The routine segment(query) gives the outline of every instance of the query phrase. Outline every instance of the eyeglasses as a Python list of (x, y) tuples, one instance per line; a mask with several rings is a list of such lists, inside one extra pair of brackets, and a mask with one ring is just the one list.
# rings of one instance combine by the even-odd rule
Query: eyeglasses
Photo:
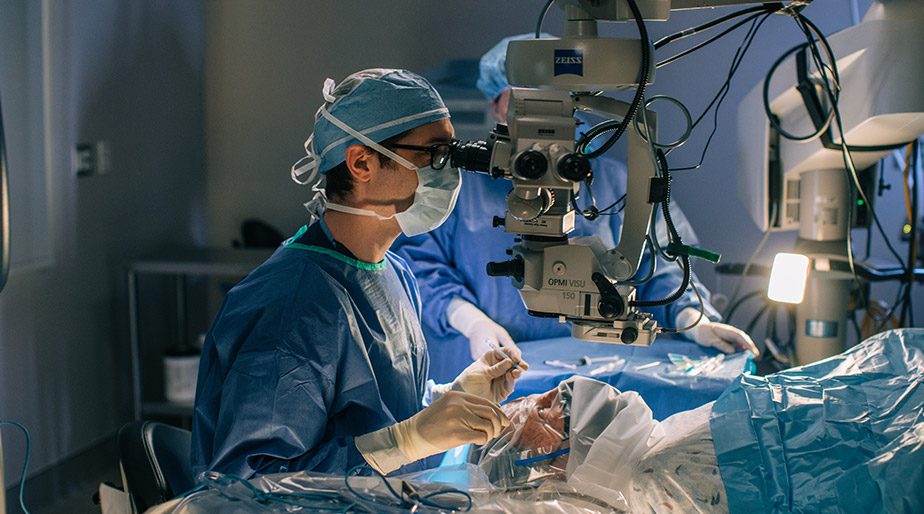
[(429, 153), (430, 157), (431, 167), (436, 170), (441, 170), (449, 163), (451, 151), (455, 141), (447, 143), (439, 143), (427, 146), (400, 144), (395, 143), (388, 146), (393, 148), (410, 150)]

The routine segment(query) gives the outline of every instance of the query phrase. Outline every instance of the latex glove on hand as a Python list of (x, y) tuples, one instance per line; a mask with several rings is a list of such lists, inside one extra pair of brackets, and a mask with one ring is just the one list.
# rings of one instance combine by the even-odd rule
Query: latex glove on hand
[(519, 358), (520, 352), (507, 331), (478, 308), (469, 302), (457, 297), (450, 302), (446, 310), (448, 322), (452, 327), (464, 335), (469, 341), (471, 356), (474, 361), (491, 350), (491, 343), (502, 348), (515, 358)]
[(496, 403), (504, 401), (513, 392), (515, 383), (529, 367), (527, 363), (521, 359), (519, 351), (514, 356), (513, 352), (508, 352), (509, 357), (500, 350), (496, 349), (491, 349), (461, 372), (451, 385), (451, 390), (462, 391), (472, 394)]
[[(733, 353), (738, 350), (748, 350), (756, 356), (759, 352), (751, 337), (745, 332), (733, 326), (711, 321), (704, 315), (697, 325), (681, 334), (703, 346), (715, 348), (726, 353)], [(701, 316), (698, 308), (686, 307), (676, 317), (675, 325), (679, 330), (692, 325)]]
[(356, 446), (368, 463), (380, 472), (386, 474), (404, 465), (448, 450), (464, 444), (484, 444), (498, 436), (511, 422), (496, 404), (472, 394), (456, 391), (448, 391), (426, 408), (408, 419), (377, 431), (354, 438)]

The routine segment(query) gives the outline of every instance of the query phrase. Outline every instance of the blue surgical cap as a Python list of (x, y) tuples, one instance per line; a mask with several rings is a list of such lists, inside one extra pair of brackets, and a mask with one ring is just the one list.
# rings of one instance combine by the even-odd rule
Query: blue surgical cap
[[(449, 117), (449, 112), (439, 94), (425, 78), (406, 70), (380, 69), (369, 69), (352, 74), (337, 85), (328, 82), (324, 89), (326, 103), (322, 108), (351, 128), (373, 140), (379, 142), (420, 126)], [(313, 130), (313, 151), (318, 162), (317, 173), (325, 173), (344, 161), (346, 149), (351, 145), (362, 143), (318, 113)]]
[[(480, 74), (476, 84), (477, 88), (481, 91), (488, 100), (494, 100), (506, 89), (510, 87), (506, 74), (506, 54), (509, 41), (535, 39), (535, 33), (527, 33), (504, 38), (481, 57), (479, 66)], [(555, 38), (552, 34), (541, 33), (540, 38)]]

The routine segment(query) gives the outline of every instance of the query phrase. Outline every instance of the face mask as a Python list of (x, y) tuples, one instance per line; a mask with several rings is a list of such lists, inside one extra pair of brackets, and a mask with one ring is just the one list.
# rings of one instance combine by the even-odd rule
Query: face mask
[(370, 210), (356, 208), (328, 201), (326, 207), (327, 209), (356, 215), (374, 217), (381, 220), (395, 219), (404, 234), (410, 237), (434, 230), (445, 222), (455, 205), (461, 186), (461, 174), (458, 169), (452, 168), (434, 169), (430, 166), (418, 168), (412, 163), (353, 129), (323, 109), (320, 114), (346, 132), (357, 138), (365, 144), (392, 159), (397, 163), (407, 168), (416, 170), (418, 183), (412, 205), (404, 211), (387, 217)]

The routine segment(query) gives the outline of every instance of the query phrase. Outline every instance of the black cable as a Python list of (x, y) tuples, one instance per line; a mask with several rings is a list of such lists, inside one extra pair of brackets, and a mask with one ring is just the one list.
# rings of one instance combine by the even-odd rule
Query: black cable
[(778, 337), (777, 330), (778, 316), (780, 307), (779, 304), (772, 304), (767, 316), (766, 337), (773, 340), (776, 344)]
[[(591, 201), (589, 207), (585, 209), (580, 208), (577, 203), (580, 198), (580, 190), (575, 194), (571, 196), (571, 205), (574, 211), (584, 218), (590, 221), (596, 220), (600, 215), (602, 211), (596, 206), (596, 199), (593, 193), (591, 184), (592, 182), (592, 176), (590, 176), (583, 181)], [(613, 205), (619, 201), (618, 199)]]
[[(828, 79), (827, 72), (823, 69), (819, 71), (822, 77), (822, 83), (831, 103), (841, 142), (842, 157), (855, 187), (862, 200), (868, 205), (873, 219), (889, 250), (904, 269), (906, 265), (902, 258), (895, 249), (888, 237), (871, 202), (863, 189), (847, 143), (841, 115), (838, 104), (838, 96), (833, 92)], [(823, 33), (807, 18), (801, 14), (796, 14), (796, 19), (806, 36), (812, 51), (816, 56), (816, 60), (821, 60), (815, 40), (807, 33), (811, 31), (821, 43), (830, 62), (834, 81), (839, 84), (839, 74), (836, 60), (829, 44)]]
[(819, 137), (829, 128), (834, 115), (833, 108), (829, 111), (826, 122), (812, 133), (804, 136), (798, 136), (791, 133), (786, 130), (780, 125), (778, 117), (774, 114), (770, 108), (769, 89), (772, 79), (778, 67), (791, 55), (806, 48), (810, 44), (806, 43), (802, 43), (783, 53), (771, 66), (764, 80), (762, 90), (762, 99), (765, 113), (771, 125), (781, 136), (794, 141), (808, 141)]
[[(410, 510), (410, 512), (417, 512), (421, 506), (434, 508), (441, 512), (469, 512), (473, 506), (472, 496), (464, 491), (450, 487), (437, 490), (421, 496), (416, 494), (409, 498), (395, 490), (384, 475), (373, 468), (369, 467), (375, 475), (379, 477), (389, 493), (394, 499), (396, 507)], [(347, 489), (362, 503), (370, 503), (375, 507), (377, 495), (359, 492), (352, 485), (350, 480), (359, 470), (368, 467), (364, 464), (360, 464), (348, 471), (344, 478), (344, 483)], [(441, 496), (460, 496), (465, 502), (464, 506), (452, 505), (432, 500)]]
[[(809, 33), (807, 26), (802, 20), (812, 23), (800, 14), (796, 18), (797, 25), (806, 37), (808, 47), (811, 51), (813, 61), (829, 98), (831, 105), (830, 113), (837, 119), (842, 141), (841, 146), (846, 171), (851, 173), (854, 180), (854, 186), (869, 207), (871, 213), (878, 226), (878, 218), (861, 185), (855, 168), (852, 167), (853, 163), (844, 135), (838, 103), (840, 89), (839, 74), (835, 57), (823, 34), (815, 28), (817, 35), (822, 38), (828, 60), (832, 63), (831, 66), (824, 66), (816, 43)], [(854, 211), (851, 204), (847, 212), (846, 249), (848, 260), (849, 268), (858, 289), (862, 293), (858, 296), (862, 302), (862, 308), (867, 308), (866, 299), (862, 294), (863, 286), (857, 273), (853, 249), (852, 231)], [(830, 87), (831, 79), (828, 74), (832, 75), (836, 86), (834, 90)], [(879, 225), (887, 244), (891, 249), (891, 244)], [(830, 121), (822, 125), (830, 125)], [(897, 257), (897, 253), (892, 253)]]
[(656, 63), (655, 68), (660, 68), (669, 64), (696, 51), (701, 49), (727, 35), (743, 25), (754, 20), (763, 14), (761, 13), (757, 13), (739, 21), (722, 32), (705, 41), (670, 57)]
[(736, 50), (736, 52), (732, 59), (732, 63), (727, 74), (727, 78), (716, 94), (707, 106), (694, 122), (692, 126), (694, 129), (704, 118), (714, 104), (720, 100), (724, 91), (730, 87), (730, 82), (737, 70), (743, 60), (744, 55), (748, 50), (751, 42), (756, 34), (756, 29), (753, 23), (751, 27)]
[(874, 333), (878, 333), (881, 332), (888, 322), (896, 308), (897, 308), (903, 296), (905, 288), (908, 284), (904, 282), (900, 286), (895, 301), (889, 309), (889, 310), (885, 312), (879, 324), (876, 328)]
[(749, 334), (753, 333), (754, 329), (764, 315), (771, 306), (771, 302), (765, 302), (748, 324), (745, 331)]
[(602, 209), (600, 209), (600, 214), (604, 213), (608, 211), (617, 205), (621, 203), (624, 203), (627, 198), (627, 194), (623, 194), (623, 195), (608, 206)]
[(782, 4), (777, 4), (777, 7), (772, 7), (768, 4), (750, 7), (731, 13), (698, 26), (685, 29), (679, 32), (663, 37), (654, 43), (654, 49), (657, 50), (666, 45), (684, 38), (694, 35), (730, 20), (751, 13), (761, 11), (771, 10), (775, 11), (782, 7)]
[[(908, 267), (905, 279), (908, 284), (906, 291), (902, 312), (900, 319), (900, 326), (914, 326), (912, 298), (912, 289), (915, 282), (914, 268), (917, 260), (917, 238), (919, 201), (918, 196), (919, 192), (918, 185), (918, 170), (920, 155), (920, 146), (918, 141), (915, 141), (911, 155), (910, 164), (911, 176), (913, 180), (913, 185), (911, 189), (912, 200), (910, 225), (911, 229), (908, 252)], [(905, 324), (906, 320), (910, 321), (910, 325)]]
[(726, 316), (725, 317), (725, 321), (730, 324), (734, 315), (738, 308), (749, 300), (760, 295), (765, 294), (765, 290), (757, 290), (748, 293), (744, 295), (733, 304), (730, 307)]
[[(635, 279), (634, 276), (627, 281), (622, 283), (631, 285), (643, 283), (649, 281), (655, 274), (657, 267), (657, 256), (655, 252), (653, 243), (649, 234), (646, 238), (648, 247), (650, 254), (650, 261), (649, 269), (644, 278), (640, 279)], [(638, 271), (636, 271), (637, 276)]]
[(681, 237), (673, 222), (669, 207), (671, 192), (672, 182), (669, 168), (666, 160), (666, 156), (662, 149), (656, 149), (656, 155), (657, 161), (662, 170), (665, 179), (665, 197), (661, 204), (663, 216), (670, 235), (670, 240), (682, 245)]
[(855, 335), (857, 344), (862, 341), (862, 333), (859, 325), (856, 318), (856, 309), (851, 314), (850, 320), (854, 328)]
[(543, 8), (539, 17), (537, 21), (535, 32), (535, 38), (539, 39), (541, 35), (541, 30), (544, 19), (551, 7), (555, 0), (548, 0)]
[(794, 349), (797, 326), (797, 316), (794, 309), (791, 306), (787, 308), (788, 312), (788, 318), (789, 336), (786, 349), (787, 355), (791, 357), (794, 353)]
[(614, 129), (606, 121), (593, 127), (583, 136), (577, 145), (577, 151), (589, 158), (600, 156), (610, 149), (621, 137), (635, 116), (641, 105), (648, 80), (650, 63), (652, 58), (649, 47), (650, 43), (647, 28), (635, 0), (626, 0), (633, 14), (639, 32), (642, 55), (638, 77), (638, 86), (634, 97), (625, 116), (620, 124), (616, 127), (613, 135), (597, 149), (590, 152), (585, 152), (590, 145), (599, 135)]
[(691, 130), (695, 128), (704, 118), (715, 105), (713, 112), (713, 128), (704, 146), (699, 162), (694, 166), (689, 166), (677, 168), (673, 168), (672, 171), (685, 171), (699, 169), (702, 165), (704, 160), (718, 127), (718, 114), (722, 104), (730, 91), (730, 87), (731, 81), (739, 68), (755, 37), (762, 24), (769, 18), (770, 14), (767, 14), (759, 20), (753, 20), (752, 25), (739, 46), (734, 56), (726, 79), (720, 89), (697, 119), (693, 123)]
[[(695, 328), (704, 318), (707, 319), (705, 313), (705, 303), (695, 281), (691, 281), (690, 285), (697, 299), (698, 310), (699, 312), (696, 320), (686, 327), (660, 328), (658, 332), (670, 334), (679, 334)], [(679, 262), (677, 266), (681, 266)]]
[[(668, 231), (669, 241), (682, 246), (682, 239), (673, 222), (669, 208), (671, 185), (670, 171), (663, 151), (659, 148), (656, 152), (657, 162), (661, 168), (666, 180), (666, 188), (664, 200), (661, 203), (662, 212)], [(665, 299), (650, 301), (641, 301), (637, 300), (629, 303), (631, 306), (645, 308), (663, 306), (674, 302), (680, 298), (686, 291), (691, 281), (691, 263), (688, 255), (681, 255), (680, 258), (682, 262), (683, 276), (680, 287)]]
[[(745, 282), (745, 278), (750, 272), (758, 255), (763, 249), (770, 237), (772, 231), (766, 230), (760, 241), (754, 249), (742, 269), (732, 294), (729, 300), (729, 306), (734, 304)], [(778, 207), (775, 203), (770, 208), (770, 220), (776, 219)]]

